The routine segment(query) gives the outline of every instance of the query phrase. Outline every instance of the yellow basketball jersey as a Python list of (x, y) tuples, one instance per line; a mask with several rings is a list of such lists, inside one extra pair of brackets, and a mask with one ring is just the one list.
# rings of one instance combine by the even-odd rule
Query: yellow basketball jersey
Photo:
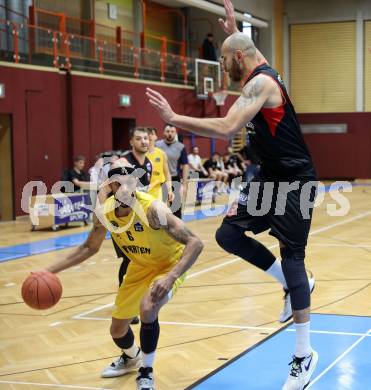
[(115, 206), (115, 200), (114, 195), (107, 199), (104, 205), (104, 214), (106, 219), (106, 223), (115, 230), (110, 232), (114, 240), (128, 258), (136, 264), (155, 269), (159, 269), (167, 267), (171, 264), (177, 262), (182, 255), (184, 246), (170, 237), (164, 229), (152, 229), (149, 225), (146, 215), (149, 207), (155, 198), (149, 194), (140, 191), (136, 191), (136, 203), (128, 216), (120, 218), (116, 216), (114, 208)]
[(151, 177), (150, 186), (148, 192), (156, 198), (162, 200), (162, 195), (161, 186), (166, 180), (165, 176), (164, 169), (165, 152), (156, 146), (153, 152), (147, 152), (146, 157), (151, 161), (152, 165), (152, 173)]

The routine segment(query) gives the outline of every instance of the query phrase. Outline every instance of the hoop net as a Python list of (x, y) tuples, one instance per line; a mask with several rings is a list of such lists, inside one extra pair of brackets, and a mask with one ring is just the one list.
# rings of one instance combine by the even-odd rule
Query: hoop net
[(215, 101), (217, 106), (224, 106), (226, 98), (227, 98), (228, 94), (229, 93), (225, 90), (219, 90), (221, 91), (214, 92), (212, 95)]

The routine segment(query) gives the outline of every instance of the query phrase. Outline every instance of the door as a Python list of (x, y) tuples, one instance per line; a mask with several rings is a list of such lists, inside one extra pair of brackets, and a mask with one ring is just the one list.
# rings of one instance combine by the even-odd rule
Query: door
[(135, 119), (131, 118), (112, 118), (112, 150), (126, 150), (131, 149), (130, 142), (129, 132), (131, 128), (135, 127), (136, 123)]
[(12, 143), (11, 122), (11, 118), (10, 114), (0, 114), (0, 154), (1, 158), (0, 171), (0, 221), (8, 221), (14, 219), (14, 207), (13, 200), (14, 202), (13, 189), (13, 172)]

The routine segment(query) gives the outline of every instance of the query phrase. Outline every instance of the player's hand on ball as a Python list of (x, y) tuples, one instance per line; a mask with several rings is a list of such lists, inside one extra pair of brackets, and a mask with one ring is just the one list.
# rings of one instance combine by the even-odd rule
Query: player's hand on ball
[(159, 92), (155, 91), (150, 88), (146, 87), (146, 94), (149, 99), (150, 104), (158, 110), (159, 114), (164, 121), (168, 123), (172, 123), (171, 122), (172, 117), (173, 119), (174, 113), (168, 102)]
[(151, 289), (151, 297), (153, 302), (155, 303), (159, 303), (171, 290), (175, 281), (172, 277), (167, 276), (165, 277), (154, 282), (154, 283)]
[(40, 269), (42, 270), (39, 270), (31, 271), (30, 274), (36, 276), (42, 275), (41, 276), (49, 274), (49, 271), (46, 269)]
[(23, 281), (21, 291), (22, 297), (25, 303), (32, 308), (39, 310), (48, 309), (55, 305), (60, 300), (62, 293), (62, 286), (58, 277), (54, 274), (46, 270), (34, 271)]

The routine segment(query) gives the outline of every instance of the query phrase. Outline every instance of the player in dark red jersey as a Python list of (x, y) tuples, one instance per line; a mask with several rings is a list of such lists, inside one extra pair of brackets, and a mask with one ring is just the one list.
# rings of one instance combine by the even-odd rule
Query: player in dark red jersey
[[(147, 87), (147, 95), (152, 106), (156, 108), (164, 121), (202, 136), (229, 139), (245, 125), (249, 128), (251, 146), (259, 158), (261, 165), (260, 173), (245, 188), (240, 194), (238, 205), (233, 206), (216, 233), (216, 239), (220, 246), (229, 252), (237, 255), (253, 264), (277, 279), (282, 285), (286, 293), (284, 310), (279, 321), (284, 322), (293, 316), (296, 329), (296, 347), (289, 374), (282, 390), (302, 390), (309, 382), (318, 361), (318, 355), (312, 348), (310, 342), (310, 294), (314, 286), (314, 279), (308, 280), (304, 264), (305, 252), (310, 226), (316, 188), (316, 173), (308, 150), (304, 141), (296, 114), (280, 75), (269, 66), (250, 38), (237, 30), (232, 2), (225, 0), (226, 21), (219, 20), (225, 31), (231, 34), (224, 42), (221, 49), (221, 59), (224, 69), (234, 81), (243, 81), (244, 86), (241, 95), (232, 106), (224, 118), (192, 118), (176, 114), (162, 95)], [(268, 229), (279, 241), (282, 261), (277, 260), (267, 248), (256, 240), (245, 235), (246, 230), (257, 234)]]

